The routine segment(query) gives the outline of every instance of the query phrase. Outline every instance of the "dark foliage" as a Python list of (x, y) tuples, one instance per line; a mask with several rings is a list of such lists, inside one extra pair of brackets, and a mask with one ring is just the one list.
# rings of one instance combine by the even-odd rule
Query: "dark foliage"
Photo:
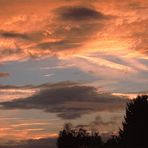
[(73, 129), (71, 128), (69, 124), (66, 124), (64, 130), (60, 132), (59, 137), (57, 141), (57, 144), (58, 148), (148, 148), (148, 97), (147, 95), (144, 95), (140, 96), (136, 96), (138, 97), (132, 100), (127, 103), (126, 112), (123, 123), (122, 124), (122, 129), (119, 130), (119, 132), (118, 136), (113, 136), (105, 143), (102, 142), (101, 136), (97, 133), (91, 134), (89, 133), (85, 130), (80, 128), (79, 130)]
[(60, 132), (59, 137), (57, 143), (58, 148), (97, 148), (101, 147), (103, 143), (101, 138), (97, 132), (92, 134), (88, 133), (85, 129), (80, 128), (79, 130), (75, 129), (70, 129), (68, 126), (68, 124), (66, 124), (66, 128), (64, 128), (64, 130)]
[(124, 121), (122, 125), (123, 125), (122, 129), (120, 129), (119, 134), (120, 144), (124, 146), (125, 147), (136, 147), (147, 148), (148, 146), (148, 96), (146, 95), (142, 95), (144, 96), (139, 96), (135, 99), (131, 101), (127, 104), (126, 113)]
[(118, 137), (114, 135), (109, 139), (108, 139), (106, 143), (103, 144), (103, 147), (106, 148), (119, 148), (118, 141), (119, 143)]

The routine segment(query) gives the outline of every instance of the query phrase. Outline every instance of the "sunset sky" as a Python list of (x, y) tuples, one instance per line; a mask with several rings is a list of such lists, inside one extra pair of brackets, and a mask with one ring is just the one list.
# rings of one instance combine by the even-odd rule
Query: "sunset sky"
[(1, 141), (14, 140), (21, 140), (33, 138), (35, 139), (47, 137), (56, 137), (58, 132), (62, 129), (63, 124), (70, 121), (75, 127), (83, 126), (89, 129), (97, 129), (103, 134), (117, 133), (123, 117), (126, 102), (138, 94), (144, 93), (148, 93), (148, 4), (148, 0), (0, 0), (0, 124), (0, 137)]

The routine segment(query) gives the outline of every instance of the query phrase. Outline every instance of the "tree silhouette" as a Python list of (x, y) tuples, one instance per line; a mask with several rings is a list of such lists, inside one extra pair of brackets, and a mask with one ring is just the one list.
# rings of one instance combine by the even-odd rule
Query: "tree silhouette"
[(116, 135), (112, 135), (112, 137), (105, 142), (107, 143), (104, 143), (104, 147), (107, 148), (117, 148), (118, 146), (118, 137)]
[(133, 100), (132, 100), (127, 104), (125, 118), (124, 116), (124, 121), (122, 124), (122, 129), (120, 129), (119, 134), (120, 144), (124, 147), (131, 147), (135, 148), (136, 147), (143, 148), (147, 148), (148, 146), (148, 97), (147, 95), (143, 95), (141, 96), (137, 96), (137, 98)]
[(119, 132), (118, 136), (113, 135), (110, 139), (108, 139), (106, 143), (103, 143), (101, 137), (97, 132), (88, 133), (85, 129), (82, 128), (78, 129), (73, 128), (71, 124), (65, 124), (65, 125), (64, 129), (60, 132), (59, 137), (57, 143), (58, 148), (108, 148), (148, 148), (148, 95), (141, 95), (143, 96), (138, 96), (135, 99), (131, 100), (127, 103), (125, 116), (122, 125), (122, 129), (119, 130)]
[(71, 124), (65, 124), (64, 129), (61, 131), (60, 132), (57, 142), (57, 147), (60, 148), (97, 148), (101, 147), (103, 143), (101, 138), (97, 132), (92, 134), (88, 133), (85, 129), (81, 128), (80, 129), (70, 128), (72, 127)]

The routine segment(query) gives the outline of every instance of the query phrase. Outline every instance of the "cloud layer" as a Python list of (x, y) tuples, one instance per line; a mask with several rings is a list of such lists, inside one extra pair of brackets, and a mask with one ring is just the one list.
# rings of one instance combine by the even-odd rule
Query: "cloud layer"
[(3, 109), (41, 109), (47, 112), (55, 113), (60, 117), (64, 119), (74, 119), (86, 114), (94, 112), (103, 111), (114, 111), (121, 110), (123, 109), (126, 102), (127, 102), (127, 98), (115, 96), (109, 93), (105, 93), (99, 92), (101, 90), (98, 90), (94, 87), (90, 86), (86, 86), (75, 84), (69, 84), (69, 83), (62, 85), (61, 83), (54, 86), (50, 86), (43, 89), (38, 93), (30, 97), (23, 99), (18, 99), (1, 103), (2, 110)]
[[(66, 120), (71, 120), (77, 124), (89, 126), (93, 125), (100, 128), (105, 131), (116, 131), (119, 119), (111, 119), (113, 113), (120, 113), (121, 118), (125, 104), (128, 100), (128, 96), (131, 98), (137, 94), (136, 92), (147, 92), (148, 76), (147, 78), (148, 68), (148, 51), (147, 47), (148, 29), (148, 5), (147, 0), (67, 0), (20, 0), (0, 0), (0, 84), (0, 108), (1, 110), (0, 115), (1, 125), (0, 129), (1, 133), (0, 137), (7, 138), (16, 138), (23, 139), (26, 137), (44, 137), (49, 134), (54, 133), (61, 128), (61, 124)], [(53, 122), (49, 120), (50, 128), (38, 125), (34, 125), (26, 126), (30, 118), (35, 120), (30, 123), (39, 122), (34, 118), (44, 118), (49, 119), (53, 119)], [(61, 82), (68, 80), (80, 83), (75, 83)], [(21, 121), (20, 117), (24, 117), (27, 121)], [(12, 118), (16, 120), (13, 126)], [(124, 93), (127, 97), (123, 97)], [(8, 122), (5, 118), (9, 118)], [(92, 118), (95, 118), (94, 122)]]

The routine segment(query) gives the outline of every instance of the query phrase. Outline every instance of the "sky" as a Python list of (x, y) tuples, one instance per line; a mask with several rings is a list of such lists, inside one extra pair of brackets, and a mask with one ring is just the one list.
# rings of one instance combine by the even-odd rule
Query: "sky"
[(54, 138), (62, 128), (64, 123), (71, 122), (74, 126), (78, 127), (82, 126), (91, 130), (93, 129), (98, 130), (103, 134), (108, 134), (117, 133), (122, 121), (126, 104), (128, 100), (133, 98), (138, 94), (148, 93), (148, 50), (147, 46), (148, 32), (148, 0), (51, 0), (0, 0), (0, 118), (1, 122), (0, 129), (0, 137), (1, 141), (29, 139), (36, 139), (49, 137)]

